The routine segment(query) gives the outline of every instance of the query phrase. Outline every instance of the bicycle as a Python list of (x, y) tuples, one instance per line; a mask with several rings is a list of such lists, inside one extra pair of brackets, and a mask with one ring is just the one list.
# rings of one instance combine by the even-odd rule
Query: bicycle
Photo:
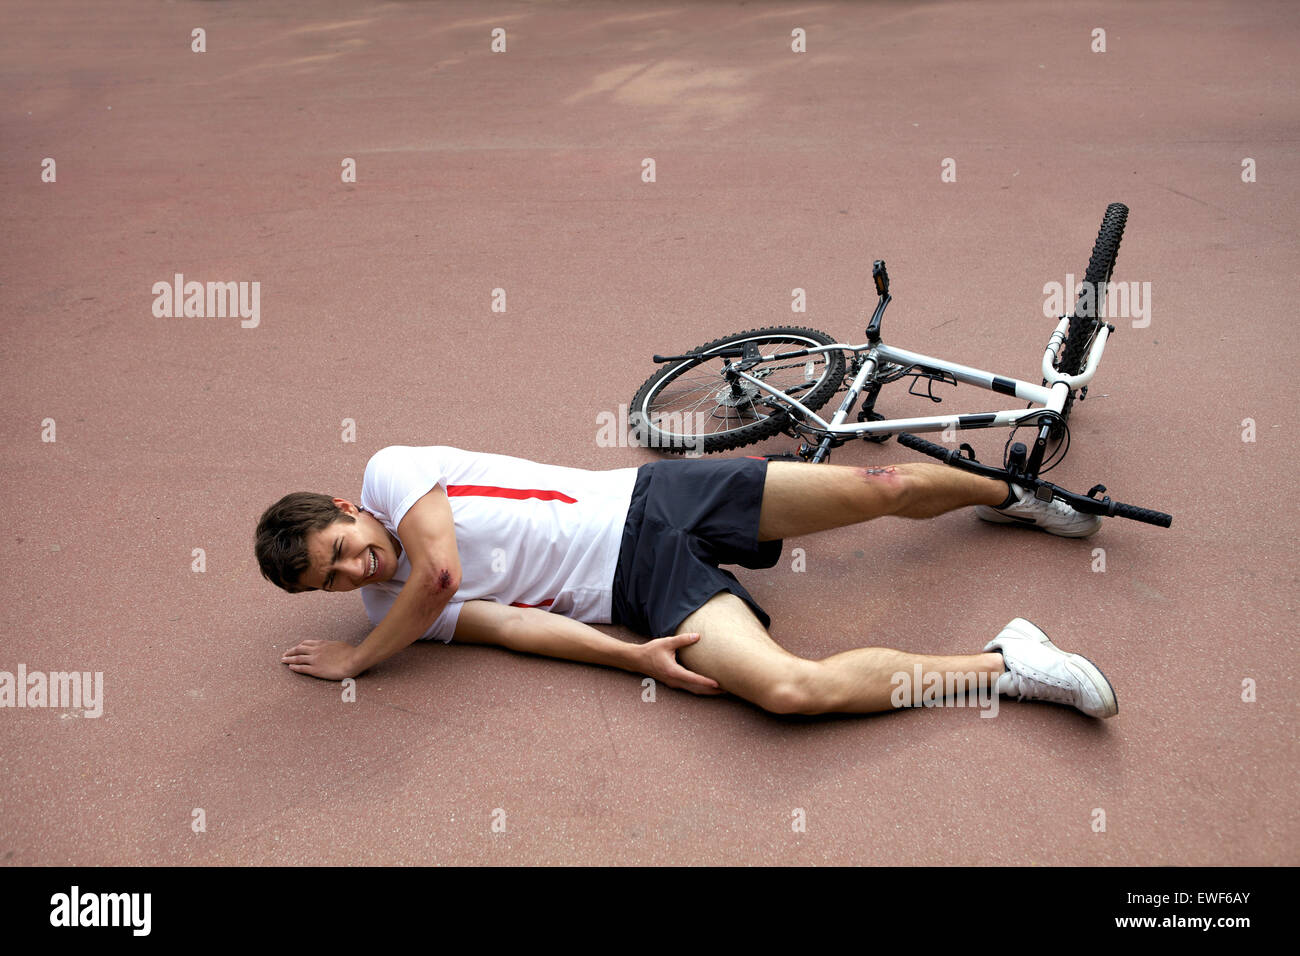
[[(1070, 446), (1068, 419), (1074, 402), (1084, 400), (1114, 326), (1101, 319), (1128, 213), (1126, 205), (1112, 202), (1105, 212), (1074, 310), (1059, 319), (1043, 355), (1041, 385), (1016, 379), (884, 344), (881, 329), (884, 312), (892, 300), (885, 261), (875, 260), (872, 272), (878, 303), (866, 330), (865, 344), (844, 344), (815, 329), (791, 326), (768, 327), (724, 336), (681, 355), (653, 355), (653, 362), (666, 366), (645, 380), (633, 399), (629, 416), (636, 441), (671, 452), (697, 451), (710, 453), (738, 448), (783, 433), (801, 440), (797, 454), (765, 455), (767, 459), (827, 462), (832, 449), (855, 439), (883, 443), (895, 434), (902, 445), (963, 470), (1017, 483), (1045, 501), (1056, 498), (1085, 513), (1123, 517), (1163, 527), (1171, 526), (1170, 514), (1096, 497), (1107, 489), (1095, 484), (1086, 495), (1075, 494), (1039, 477), (1062, 462)], [(970, 414), (888, 419), (874, 409), (883, 386), (912, 377), (909, 393), (941, 402), (933, 392), (935, 382), (972, 385), (1030, 402), (1027, 408)], [(1000, 469), (978, 461), (969, 443), (952, 449), (924, 440), (912, 432), (1011, 427)], [(840, 390), (847, 393), (829, 422), (815, 412)], [(1024, 426), (1037, 427), (1032, 450), (1012, 438)], [(847, 421), (860, 397), (863, 402), (854, 422)], [(924, 393), (914, 391), (923, 379), (928, 382)]]

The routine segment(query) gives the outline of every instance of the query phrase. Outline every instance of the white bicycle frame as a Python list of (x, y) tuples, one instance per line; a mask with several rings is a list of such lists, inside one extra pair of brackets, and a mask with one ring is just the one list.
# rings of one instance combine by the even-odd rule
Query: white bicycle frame
[[(933, 432), (951, 428), (962, 429), (1014, 426), (1024, 420), (1039, 416), (1044, 409), (1061, 413), (1070, 391), (1088, 385), (1099, 365), (1111, 328), (1103, 323), (1091, 348), (1084, 370), (1078, 375), (1066, 376), (1052, 366), (1056, 353), (1066, 336), (1070, 319), (1066, 316), (1061, 318), (1046, 347), (1042, 362), (1042, 373), (1046, 386), (1001, 376), (971, 367), (883, 344), (854, 346), (841, 343), (799, 350), (799, 356), (836, 351), (867, 354), (839, 408), (829, 422), (787, 393), (744, 371), (736, 370), (738, 377), (795, 409), (821, 432), (845, 438), (860, 438), (904, 432)], [(844, 423), (863, 388), (873, 376), (882, 361), (948, 373), (957, 381), (1026, 400), (1040, 406), (983, 413), (891, 419), (860, 423)], [(779, 353), (761, 357), (763, 361), (776, 361)]]

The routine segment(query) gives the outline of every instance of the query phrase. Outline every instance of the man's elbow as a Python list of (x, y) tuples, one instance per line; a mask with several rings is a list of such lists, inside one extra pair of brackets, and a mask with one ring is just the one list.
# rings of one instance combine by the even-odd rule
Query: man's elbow
[(447, 604), (460, 587), (461, 579), (459, 568), (436, 565), (431, 565), (419, 574), (417, 583), (422, 605), (431, 611), (435, 609), (440, 612)]

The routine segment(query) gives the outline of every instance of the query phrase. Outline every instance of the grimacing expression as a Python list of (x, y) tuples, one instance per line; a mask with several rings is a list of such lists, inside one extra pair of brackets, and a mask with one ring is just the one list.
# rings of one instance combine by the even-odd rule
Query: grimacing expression
[(352, 591), (365, 585), (391, 580), (402, 551), (400, 543), (377, 519), (345, 499), (333, 498), (334, 504), (357, 520), (351, 523), (339, 519), (322, 529), (308, 533), (306, 542), (310, 563), (299, 579), (299, 586), (333, 592)]

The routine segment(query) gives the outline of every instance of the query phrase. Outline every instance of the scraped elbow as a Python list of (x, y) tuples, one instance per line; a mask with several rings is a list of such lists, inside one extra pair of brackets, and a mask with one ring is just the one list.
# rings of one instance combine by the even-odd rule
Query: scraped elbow
[(434, 565), (420, 577), (420, 591), (423, 602), (430, 610), (443, 608), (459, 588), (461, 583), (459, 569)]
[(435, 570), (430, 575), (431, 583), (434, 593), (440, 596), (449, 596), (457, 591), (461, 584), (459, 571), (443, 567)]

